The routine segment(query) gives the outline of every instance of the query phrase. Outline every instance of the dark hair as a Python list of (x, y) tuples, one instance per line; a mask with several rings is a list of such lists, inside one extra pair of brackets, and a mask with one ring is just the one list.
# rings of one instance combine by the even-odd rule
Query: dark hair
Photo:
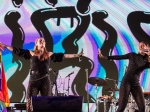
[(142, 43), (143, 43), (147, 46), (149, 46), (149, 43), (144, 41), (139, 42)]

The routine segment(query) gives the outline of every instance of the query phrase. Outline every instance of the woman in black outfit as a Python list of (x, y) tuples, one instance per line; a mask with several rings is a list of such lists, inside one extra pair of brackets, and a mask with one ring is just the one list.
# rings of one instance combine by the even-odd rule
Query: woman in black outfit
[(48, 52), (45, 47), (45, 43), (46, 45), (44, 38), (41, 37), (36, 39), (34, 48), (33, 52), (32, 50), (27, 50), (14, 47), (8, 46), (4, 44), (0, 43), (0, 47), (1, 46), (8, 49), (8, 50), (13, 51), (13, 53), (21, 57), (23, 57), (28, 60), (30, 60), (30, 77), (28, 86), (27, 91), (27, 99), (26, 108), (27, 112), (31, 112), (32, 110), (31, 100), (31, 96), (37, 96), (40, 90), (41, 95), (44, 96), (50, 96), (50, 92), (51, 92), (50, 88), (50, 83), (49, 70), (50, 60), (53, 60), (55, 62), (60, 62), (65, 58), (72, 58), (79, 57), (84, 54), (82, 52), (79, 54), (68, 54), (58, 53)]
[(111, 60), (118, 60), (127, 59), (129, 60), (129, 64), (121, 83), (119, 94), (119, 106), (117, 110), (117, 112), (122, 112), (125, 110), (126, 104), (127, 106), (130, 91), (138, 107), (139, 112), (145, 112), (145, 103), (143, 94), (142, 89), (139, 82), (140, 75), (144, 69), (149, 68), (150, 68), (150, 63), (149, 56), (148, 52), (146, 52), (144, 51), (149, 49), (148, 44), (147, 44), (144, 42), (140, 42), (139, 45), (139, 52), (138, 54), (133, 52), (125, 54), (126, 55), (105, 56), (104, 57), (99, 49), (98, 52), (99, 57), (104, 59)]

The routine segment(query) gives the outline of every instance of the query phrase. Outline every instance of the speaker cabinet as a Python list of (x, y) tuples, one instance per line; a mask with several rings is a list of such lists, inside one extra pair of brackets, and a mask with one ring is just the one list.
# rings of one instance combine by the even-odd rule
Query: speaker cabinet
[(83, 96), (64, 96), (66, 97), (62, 96), (33, 96), (32, 98), (32, 102), (33, 112), (82, 112)]

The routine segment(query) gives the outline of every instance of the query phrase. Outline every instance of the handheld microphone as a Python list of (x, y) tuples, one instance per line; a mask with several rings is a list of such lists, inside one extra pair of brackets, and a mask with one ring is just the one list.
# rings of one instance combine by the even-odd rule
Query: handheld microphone
[(82, 54), (79, 58), (79, 62), (83, 61), (82, 60)]
[(150, 50), (146, 49), (140, 51), (144, 52), (149, 52)]
[(66, 76), (66, 78), (70, 76), (70, 75), (74, 73), (74, 71), (72, 72)]
[[(83, 61), (82, 60), (82, 55), (80, 55), (79, 58), (79, 62)], [(82, 54), (83, 52), (83, 47), (81, 52)]]

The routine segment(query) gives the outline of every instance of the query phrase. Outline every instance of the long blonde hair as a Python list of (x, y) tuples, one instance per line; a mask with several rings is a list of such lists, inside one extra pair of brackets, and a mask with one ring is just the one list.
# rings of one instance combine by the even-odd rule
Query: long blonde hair
[[(34, 54), (35, 56), (39, 56), (40, 52), (38, 49), (38, 46), (36, 44), (39, 39), (42, 38), (45, 40), (43, 37), (40, 37), (35, 40), (34, 50)], [(42, 57), (41, 59), (40, 57), (40, 61), (44, 61), (44, 60), (49, 58), (49, 55), (47, 54), (49, 54), (45, 46), (44, 51)]]

